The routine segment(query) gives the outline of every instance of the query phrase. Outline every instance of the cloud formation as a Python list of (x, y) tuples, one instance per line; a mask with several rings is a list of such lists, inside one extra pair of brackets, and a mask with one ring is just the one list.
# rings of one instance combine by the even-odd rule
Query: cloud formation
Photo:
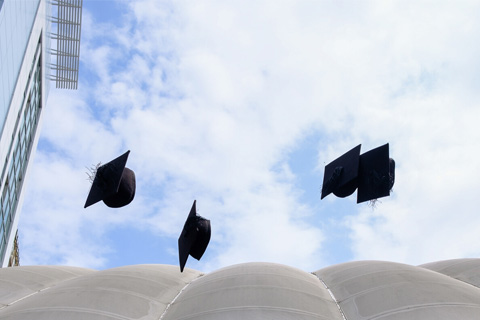
[[(21, 219), (22, 258), (29, 263), (64, 263), (97, 268), (111, 267), (107, 255), (122, 253), (109, 236), (113, 230), (127, 226), (164, 239), (151, 261), (176, 264), (176, 241), (193, 199), (197, 199), (199, 213), (212, 220), (212, 242), (201, 262), (189, 261), (191, 267), (206, 270), (244, 261), (276, 261), (310, 271), (341, 260), (335, 250), (345, 251), (350, 259), (383, 259), (414, 263), (479, 254), (480, 247), (475, 241), (475, 191), (478, 187), (478, 98), (479, 45), (475, 3), (439, 4), (392, 2), (330, 3), (257, 1), (236, 3), (217, 1), (149, 1), (119, 2), (121, 13), (115, 22), (102, 23), (90, 10), (94, 3), (85, 0), (80, 89), (75, 93), (52, 90), (45, 113), (44, 126)], [(315, 171), (322, 171), (325, 164), (361, 142), (365, 151), (387, 142), (397, 163), (397, 178), (392, 197), (384, 199), (374, 210), (367, 206), (356, 206), (351, 199), (302, 200), (306, 189), (291, 166), (290, 154), (311, 136), (319, 138)], [(130, 206), (114, 212), (100, 205), (84, 210), (82, 205), (89, 187), (84, 175), (85, 167), (102, 160), (106, 162), (128, 149), (132, 151), (128, 165), (137, 173), (138, 196)], [(339, 235), (343, 234), (342, 246), (326, 247)]]

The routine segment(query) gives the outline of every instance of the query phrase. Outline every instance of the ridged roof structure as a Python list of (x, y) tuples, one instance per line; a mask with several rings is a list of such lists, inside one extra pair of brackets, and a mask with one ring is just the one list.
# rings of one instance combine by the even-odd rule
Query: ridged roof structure
[(162, 265), (134, 265), (99, 271), (89, 269), (60, 266), (25, 266), (0, 269), (0, 319), (17, 320), (98, 319), (153, 319), (157, 320), (204, 319), (321, 319), (346, 320), (369, 319), (381, 320), (424, 319), (480, 319), (480, 259), (457, 259), (430, 263), (419, 266), (380, 261), (361, 261), (338, 264), (310, 273), (285, 265), (270, 263), (246, 263), (223, 268), (207, 274), (187, 268), (180, 274), (178, 266)]

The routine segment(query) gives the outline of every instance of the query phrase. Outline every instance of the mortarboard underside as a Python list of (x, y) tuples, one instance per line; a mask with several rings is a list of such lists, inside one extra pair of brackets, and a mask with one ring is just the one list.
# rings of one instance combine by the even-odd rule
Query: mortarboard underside
[(180, 269), (182, 273), (189, 255), (198, 260), (202, 257), (209, 243), (211, 234), (211, 228), (210, 221), (196, 214), (196, 201), (195, 199), (178, 241)]
[(103, 200), (106, 205), (113, 208), (116, 208), (124, 206), (130, 203), (133, 199), (135, 195), (136, 184), (135, 179), (135, 175), (133, 171), (125, 167), (130, 151), (127, 151), (122, 155), (111, 161), (99, 167), (96, 171), (84, 208)]

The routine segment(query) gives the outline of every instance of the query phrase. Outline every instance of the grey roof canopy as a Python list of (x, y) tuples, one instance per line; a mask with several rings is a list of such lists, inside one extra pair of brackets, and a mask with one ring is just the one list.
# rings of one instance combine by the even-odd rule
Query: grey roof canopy
[[(347, 263), (325, 268), (314, 273), (323, 280), (331, 291), (347, 319), (374, 319), (378, 320), (423, 319), (480, 319), (480, 289), (469, 283), (457, 280), (449, 276), (420, 267), (416, 267), (398, 263), (375, 261), (361, 261)], [(480, 271), (480, 259), (474, 259), (478, 271)]]
[(351, 262), (332, 266), (310, 273), (284, 265), (269, 263), (248, 263), (231, 266), (206, 274), (187, 268), (180, 274), (178, 266), (160, 265), (138, 265), (115, 268), (101, 271), (73, 267), (29, 266), (0, 269), (0, 320), (111, 319), (175, 320), (186, 319), (313, 319), (353, 320), (362, 319), (390, 320), (413, 319), (480, 319), (480, 259), (457, 259), (416, 266), (380, 261), (365, 261)]

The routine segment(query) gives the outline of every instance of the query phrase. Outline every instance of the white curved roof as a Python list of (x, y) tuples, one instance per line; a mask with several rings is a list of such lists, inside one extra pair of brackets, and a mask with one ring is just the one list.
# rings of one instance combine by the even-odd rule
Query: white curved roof
[(12, 268), (0, 268), (0, 310), (6, 306), (37, 292), (44, 290), (64, 281), (95, 272), (94, 270), (73, 267), (55, 266), (23, 266)]
[[(471, 285), (442, 274), (423, 268), (397, 263), (378, 261), (359, 261), (341, 264), (319, 270), (314, 273), (327, 284), (347, 319), (374, 319), (379, 320), (398, 319), (480, 319), (480, 289)], [(480, 266), (480, 259), (476, 259), (476, 264)]]
[[(25, 296), (0, 309), (0, 319), (44, 320), (109, 319), (158, 319), (162, 313), (183, 287), (202, 273), (189, 269), (180, 274), (177, 266), (155, 265), (137, 265), (92, 272), (84, 269), (85, 273), (58, 281), (51, 282), (47, 288)], [(42, 274), (46, 271), (51, 272), (44, 267), (13, 267), (0, 269), (0, 279), (4, 279), (4, 273), (9, 272), (10, 276), (17, 272), (22, 273), (24, 268), (37, 269), (36, 274)], [(66, 267), (59, 267), (54, 274), (53, 278), (58, 279)], [(0, 301), (8, 294), (0, 288)], [(19, 282), (29, 283), (28, 278)]]
[(176, 300), (165, 314), (164, 320), (177, 319), (333, 319), (343, 320), (336, 304), (331, 298), (329, 293), (317, 277), (309, 273), (284, 265), (268, 263), (248, 263), (224, 268), (211, 273), (191, 283)]
[(0, 320), (113, 319), (171, 320), (190, 319), (309, 319), (355, 320), (360, 319), (396, 320), (407, 319), (480, 319), (480, 289), (478, 283), (480, 272), (480, 259), (460, 259), (432, 263), (416, 267), (397, 263), (377, 261), (362, 261), (339, 264), (310, 273), (284, 265), (269, 263), (250, 263), (235, 265), (206, 274), (187, 268), (180, 274), (178, 266), (158, 265), (139, 265), (122, 267), (99, 271), (71, 267), (35, 266), (0, 268)]
[(421, 265), (421, 267), (444, 274), (451, 277), (465, 282), (473, 285), (480, 288), (480, 266), (479, 259), (456, 259), (454, 260), (447, 260), (435, 262), (430, 263)]

